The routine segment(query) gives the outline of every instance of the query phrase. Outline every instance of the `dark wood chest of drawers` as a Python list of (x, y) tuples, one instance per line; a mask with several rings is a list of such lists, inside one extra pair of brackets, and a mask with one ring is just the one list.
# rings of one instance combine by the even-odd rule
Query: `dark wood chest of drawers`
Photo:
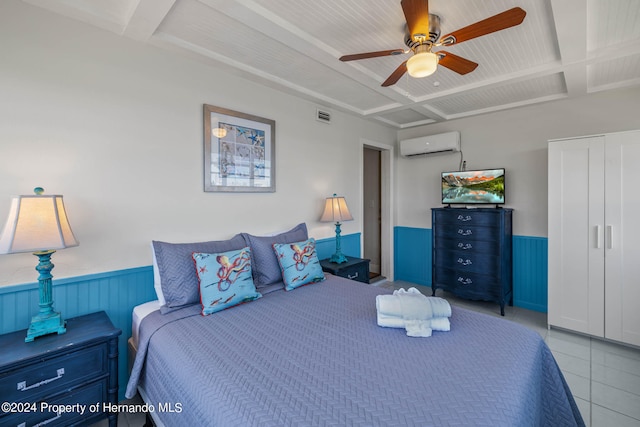
[(105, 404), (117, 404), (118, 386), (118, 338), (122, 331), (113, 326), (105, 312), (99, 312), (67, 320), (67, 333), (60, 335), (54, 334), (36, 338), (34, 342), (25, 343), (26, 330), (0, 335), (0, 399), (2, 403), (0, 414), (0, 425), (29, 427), (38, 425), (56, 426), (87, 425), (109, 416), (109, 426), (117, 426), (117, 412), (104, 412)]
[(462, 298), (499, 302), (502, 316), (504, 315), (504, 303), (513, 304), (512, 283), (512, 209), (502, 208), (433, 208), (432, 213), (433, 258), (432, 281), (433, 295), (438, 288), (448, 291)]
[(323, 271), (342, 277), (353, 280), (369, 284), (369, 266), (370, 260), (346, 256), (348, 262), (341, 263), (339, 264), (330, 262), (328, 259), (321, 260), (320, 263)]

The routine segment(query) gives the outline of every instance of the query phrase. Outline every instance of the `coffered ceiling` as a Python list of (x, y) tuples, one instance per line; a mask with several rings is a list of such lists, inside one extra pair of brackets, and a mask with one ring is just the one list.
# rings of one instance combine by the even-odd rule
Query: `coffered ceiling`
[(338, 58), (346, 54), (393, 49), (405, 49), (405, 18), (399, 0), (22, 0), (28, 3), (132, 39), (195, 58), (246, 78), (314, 101), (321, 107), (349, 112), (399, 129), (531, 104), (579, 96), (594, 92), (640, 85), (640, 0), (429, 0), (429, 12), (440, 16), (443, 35), (514, 7), (526, 10), (526, 17), (521, 25), (448, 47), (447, 51), (478, 63), (477, 70), (462, 76), (442, 66), (431, 76), (418, 79), (405, 75), (393, 86), (382, 88), (381, 84), (409, 55), (388, 56), (342, 63)]

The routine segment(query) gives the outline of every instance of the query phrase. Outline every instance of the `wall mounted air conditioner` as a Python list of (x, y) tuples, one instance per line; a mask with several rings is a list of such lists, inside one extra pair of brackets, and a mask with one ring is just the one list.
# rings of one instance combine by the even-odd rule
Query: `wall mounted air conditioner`
[(460, 151), (460, 133), (456, 131), (444, 133), (403, 140), (400, 141), (400, 152), (402, 156), (407, 157), (439, 153), (451, 153)]

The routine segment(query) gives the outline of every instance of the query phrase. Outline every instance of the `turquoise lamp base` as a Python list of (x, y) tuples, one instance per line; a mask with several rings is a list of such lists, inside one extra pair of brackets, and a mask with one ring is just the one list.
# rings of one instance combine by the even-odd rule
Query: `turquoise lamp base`
[(64, 334), (66, 331), (65, 322), (62, 318), (60, 312), (54, 312), (46, 315), (35, 315), (32, 319), (25, 338), (25, 342), (32, 342), (36, 338), (40, 336), (56, 333), (59, 334)]
[(335, 253), (330, 257), (329, 261), (333, 263), (342, 263), (347, 262), (347, 258), (342, 253), (338, 254), (339, 253)]
[(336, 252), (329, 258), (330, 262), (335, 263), (342, 263), (347, 262), (346, 256), (342, 253), (341, 248), (341, 226), (340, 222), (336, 222), (336, 226), (335, 230), (336, 234)]
[(25, 342), (33, 342), (36, 337), (55, 333), (62, 334), (66, 333), (65, 322), (62, 318), (60, 313), (53, 310), (52, 287), (52, 278), (51, 271), (54, 266), (51, 262), (50, 259), (55, 250), (48, 250), (46, 251), (38, 251), (33, 254), (39, 258), (39, 263), (35, 269), (40, 273), (38, 278), (39, 284), (39, 313), (32, 317), (31, 323), (28, 329)]

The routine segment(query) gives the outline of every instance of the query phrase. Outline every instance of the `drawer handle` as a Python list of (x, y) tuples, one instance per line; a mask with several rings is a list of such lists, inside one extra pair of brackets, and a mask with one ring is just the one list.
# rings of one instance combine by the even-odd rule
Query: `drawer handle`
[[(33, 427), (41, 427), (54, 421), (62, 417), (62, 412), (58, 412), (56, 416), (49, 419), (43, 421), (39, 423), (34, 425)], [(25, 422), (21, 422), (17, 427), (26, 427), (26, 423)]]
[(472, 220), (472, 217), (469, 215), (458, 215), (457, 219), (464, 222)]
[(473, 247), (471, 243), (465, 243), (459, 242), (461, 243), (458, 243), (457, 247), (464, 250), (470, 249), (474, 248)]
[(457, 281), (464, 285), (468, 285), (473, 283), (471, 279), (469, 278), (458, 277)]
[(470, 259), (466, 259), (458, 258), (457, 261), (460, 264), (464, 266), (467, 266), (472, 264), (472, 261)]
[(465, 236), (472, 235), (472, 230), (468, 229), (467, 230), (459, 229), (458, 230), (458, 234)]
[(358, 277), (359, 275), (359, 274), (357, 271), (355, 274), (351, 275), (347, 274), (347, 278), (352, 280)]
[(41, 381), (33, 384), (29, 386), (26, 385), (26, 381), (22, 381), (17, 383), (17, 391), (26, 391), (49, 383), (62, 378), (65, 373), (64, 367), (57, 370), (57, 376), (47, 379)]

